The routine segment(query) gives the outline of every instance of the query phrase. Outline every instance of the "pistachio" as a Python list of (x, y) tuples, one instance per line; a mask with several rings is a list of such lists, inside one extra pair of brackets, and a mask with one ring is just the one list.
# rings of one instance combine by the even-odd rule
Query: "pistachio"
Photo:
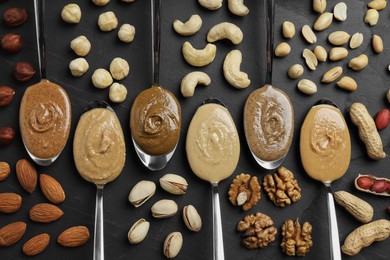
[(348, 91), (355, 91), (357, 89), (357, 85), (356, 81), (352, 78), (347, 76), (344, 76), (336, 83), (338, 87), (339, 87)]
[(335, 47), (330, 50), (329, 57), (331, 61), (338, 61), (344, 59), (348, 56), (348, 50), (346, 48), (340, 47)]
[(383, 52), (384, 47), (383, 46), (383, 42), (381, 37), (377, 35), (374, 34), (372, 40), (372, 46), (375, 52), (378, 54), (382, 52)]
[(172, 194), (177, 195), (181, 195), (185, 194), (188, 187), (188, 184), (186, 180), (182, 177), (178, 175), (174, 174), (167, 174), (162, 177), (161, 177), (159, 181), (162, 188), (166, 191)]
[(314, 29), (318, 31), (322, 31), (328, 28), (331, 24), (333, 20), (333, 14), (329, 12), (324, 12), (326, 13), (321, 14), (318, 18), (314, 24)]
[(183, 242), (183, 238), (181, 233), (179, 232), (171, 232), (166, 238), (164, 242), (163, 248), (163, 252), (165, 256), (169, 259), (176, 257), (179, 253), (181, 249)]
[(377, 10), (373, 9), (368, 9), (364, 18), (364, 22), (370, 25), (371, 26), (375, 26), (377, 24), (379, 17), (379, 12)]
[(284, 57), (288, 55), (290, 53), (291, 49), (290, 45), (288, 43), (284, 42), (280, 43), (275, 49), (275, 56), (280, 57)]
[(173, 200), (164, 199), (157, 201), (151, 208), (151, 210), (153, 217), (158, 218), (167, 218), (172, 216), (176, 214), (178, 210), (178, 206), (177, 205)]
[(386, 0), (376, 0), (372, 1), (368, 3), (368, 7), (376, 10), (379, 11), (383, 10), (386, 6), (387, 4)]
[(288, 76), (293, 79), (297, 79), (297, 78), (301, 77), (304, 71), (304, 69), (302, 65), (298, 64), (295, 64), (289, 68), (288, 72)]
[(348, 42), (350, 38), (350, 36), (347, 32), (343, 31), (336, 31), (329, 34), (328, 39), (328, 41), (332, 44), (336, 46), (340, 46)]
[(318, 13), (323, 13), (326, 8), (327, 4), (327, 1), (325, 0), (313, 0), (313, 10), (317, 12)]
[(305, 48), (303, 52), (303, 56), (305, 59), (307, 66), (312, 70), (316, 70), (317, 64), (318, 66), (318, 61), (314, 53), (310, 50), (306, 48)]
[(305, 24), (302, 28), (302, 34), (306, 41), (311, 44), (315, 43), (317, 41), (317, 37), (316, 36), (312, 30), (310, 26), (306, 25)]
[(341, 66), (336, 66), (338, 67), (335, 67), (326, 72), (323, 76), (321, 82), (326, 83), (330, 83), (334, 81), (342, 75), (343, 70)]
[(155, 183), (151, 181), (141, 180), (143, 181), (138, 182), (132, 189), (130, 193), (128, 198), (131, 203), (136, 207), (139, 207), (152, 197), (155, 193), (156, 187)]
[(183, 208), (183, 218), (184, 222), (188, 229), (192, 231), (197, 232), (201, 229), (202, 223), (201, 217), (196, 209), (193, 205), (188, 205)]
[(364, 38), (362, 33), (356, 32), (358, 33), (353, 34), (350, 41), (350, 45), (349, 43), (351, 49), (354, 49), (360, 47), (362, 43)]
[(292, 22), (288, 21), (285, 21), (282, 26), (282, 28), (283, 36), (288, 39), (290, 39), (294, 37), (295, 33), (295, 26)]
[(299, 81), (297, 86), (300, 91), (308, 95), (311, 95), (317, 92), (317, 87), (315, 83), (314, 82), (307, 79), (303, 79)]
[(148, 233), (150, 225), (150, 223), (143, 218), (141, 218), (133, 224), (129, 230), (128, 235), (128, 239), (131, 245), (132, 244), (137, 244), (143, 241)]
[(361, 70), (365, 68), (368, 64), (368, 56), (364, 54), (362, 54), (357, 57), (350, 60), (349, 65), (349, 67), (353, 69), (354, 70)]
[(347, 5), (343, 2), (341, 2), (335, 5), (333, 13), (335, 18), (336, 19), (340, 21), (345, 21), (347, 18)]
[(314, 48), (314, 53), (318, 61), (320, 61), (325, 62), (327, 59), (327, 51), (321, 46), (319, 45)]

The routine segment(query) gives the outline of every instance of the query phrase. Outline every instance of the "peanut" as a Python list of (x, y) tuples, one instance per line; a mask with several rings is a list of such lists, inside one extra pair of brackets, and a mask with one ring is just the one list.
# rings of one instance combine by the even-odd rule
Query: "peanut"
[(378, 113), (375, 119), (376, 126), (379, 131), (385, 129), (388, 125), (390, 121), (390, 110), (386, 108), (382, 108)]
[(366, 147), (368, 155), (371, 159), (376, 160), (382, 159), (386, 157), (386, 153), (383, 150), (383, 146), (382, 141), (376, 128), (375, 122), (374, 121), (363, 104), (359, 103), (353, 103), (349, 109), (349, 113), (351, 117), (352, 122), (358, 127), (360, 139), (363, 141)]
[(374, 211), (371, 205), (365, 201), (357, 197), (352, 194), (345, 191), (339, 191), (334, 193), (334, 197), (336, 202), (341, 206), (343, 207), (360, 222), (367, 223), (372, 220), (373, 215)]
[(390, 235), (390, 221), (383, 219), (379, 219), (381, 220), (374, 221), (368, 224), (363, 225), (359, 227), (350, 233), (345, 240), (343, 245), (342, 245), (341, 249), (343, 253), (348, 255), (353, 256), (359, 253), (361, 249), (370, 245), (375, 241), (381, 241), (387, 239)]

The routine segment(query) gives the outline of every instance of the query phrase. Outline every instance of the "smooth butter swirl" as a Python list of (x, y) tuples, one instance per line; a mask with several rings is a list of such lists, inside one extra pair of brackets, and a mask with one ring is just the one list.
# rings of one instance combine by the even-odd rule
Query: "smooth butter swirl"
[(46, 132), (56, 127), (59, 120), (63, 120), (64, 114), (58, 104), (52, 101), (49, 101), (45, 103), (40, 103), (36, 105), (29, 115), (29, 123), (32, 129), (37, 132), (41, 133)]
[(310, 144), (313, 151), (318, 154), (324, 157), (332, 156), (335, 154), (334, 151), (340, 149), (338, 148), (343, 142), (342, 136), (343, 130), (339, 127), (337, 123), (331, 120), (321, 119), (316, 122), (310, 136)]
[(283, 117), (282, 110), (277, 100), (273, 99), (266, 99), (261, 106), (262, 111), (261, 116), (261, 123), (264, 135), (266, 142), (270, 145), (276, 145), (284, 138), (285, 134), (285, 120)]

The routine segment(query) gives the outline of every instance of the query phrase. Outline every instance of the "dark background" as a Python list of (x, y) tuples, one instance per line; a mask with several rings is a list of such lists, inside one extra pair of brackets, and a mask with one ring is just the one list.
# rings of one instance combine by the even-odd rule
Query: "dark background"
[[(22, 190), (16, 178), (14, 171), (17, 160), (28, 157), (21, 140), (18, 124), (18, 111), (21, 98), (27, 86), (39, 81), (38, 74), (29, 83), (17, 83), (12, 76), (12, 68), (17, 61), (29, 61), (38, 69), (33, 12), (33, 1), (11, 0), (0, 3), (0, 14), (10, 7), (23, 7), (28, 10), (29, 18), (25, 24), (17, 28), (9, 28), (0, 23), (0, 35), (11, 32), (23, 34), (24, 44), (22, 51), (16, 54), (10, 54), (0, 51), (0, 84), (12, 86), (16, 91), (16, 96), (9, 106), (0, 108), (0, 126), (13, 126), (19, 134), (10, 146), (0, 148), (0, 160), (11, 164), (12, 174), (0, 184), (0, 192), (16, 192), (23, 197), (22, 209), (12, 215), (0, 214), (0, 227), (15, 221), (25, 221), (28, 229), (20, 242), (8, 248), (0, 248), (0, 259), (25, 259), (21, 249), (24, 242), (33, 236), (45, 232), (51, 235), (49, 247), (36, 259), (92, 259), (95, 203), (95, 186), (83, 180), (79, 175), (74, 165), (72, 151), (73, 133), (84, 107), (90, 102), (97, 99), (108, 100), (108, 89), (100, 90), (93, 87), (90, 78), (94, 70), (101, 67), (107, 69), (112, 59), (119, 56), (127, 60), (131, 67), (130, 75), (121, 82), (128, 88), (127, 100), (121, 104), (112, 104), (122, 124), (127, 146), (126, 165), (118, 179), (106, 186), (104, 199), (105, 259), (164, 259), (162, 248), (165, 237), (172, 231), (181, 231), (185, 242), (177, 259), (212, 259), (212, 217), (210, 185), (194, 176), (187, 162), (185, 152), (185, 138), (189, 123), (198, 105), (207, 97), (217, 97), (227, 105), (237, 126), (241, 141), (241, 154), (239, 164), (232, 177), (220, 183), (220, 194), (226, 259), (286, 259), (279, 246), (281, 239), (281, 226), (285, 220), (299, 218), (312, 224), (314, 245), (306, 258), (329, 259), (328, 225), (326, 203), (322, 184), (309, 178), (302, 168), (299, 153), (299, 129), (309, 108), (320, 98), (330, 98), (336, 102), (345, 116), (350, 129), (352, 148), (351, 164), (345, 176), (333, 184), (334, 190), (346, 190), (369, 202), (375, 208), (374, 219), (389, 218), (384, 209), (390, 205), (389, 197), (375, 196), (357, 191), (353, 186), (353, 180), (360, 172), (389, 178), (389, 158), (374, 162), (368, 158), (364, 145), (359, 139), (357, 129), (351, 122), (346, 109), (354, 102), (363, 102), (374, 117), (381, 108), (389, 106), (385, 98), (385, 93), (389, 87), (389, 56), (390, 28), (388, 8), (380, 13), (380, 18), (377, 26), (371, 28), (362, 22), (368, 1), (346, 0), (349, 15), (345, 22), (334, 21), (329, 29), (317, 34), (318, 42), (328, 50), (330, 46), (326, 41), (327, 35), (336, 30), (344, 30), (351, 34), (358, 32), (364, 33), (364, 41), (361, 47), (350, 51), (348, 59), (343, 61), (321, 63), (313, 73), (305, 66), (304, 78), (312, 79), (318, 86), (318, 92), (312, 96), (307, 96), (299, 92), (296, 87), (297, 80), (288, 79), (286, 71), (295, 63), (305, 64), (300, 54), (305, 47), (313, 49), (315, 45), (309, 46), (301, 36), (300, 30), (304, 24), (312, 25), (318, 15), (312, 11), (310, 0), (276, 0), (275, 45), (284, 40), (281, 34), (282, 21), (289, 20), (295, 24), (297, 32), (295, 37), (287, 42), (292, 46), (292, 53), (286, 58), (275, 58), (273, 76), (275, 86), (285, 91), (291, 98), (295, 111), (295, 132), (291, 149), (283, 165), (293, 171), (302, 189), (302, 200), (285, 208), (275, 207), (263, 191), (259, 204), (246, 213), (230, 204), (227, 194), (228, 188), (235, 175), (243, 172), (258, 176), (260, 180), (268, 172), (257, 165), (251, 155), (245, 140), (242, 123), (243, 107), (248, 94), (265, 83), (265, 44), (264, 1), (245, 1), (251, 12), (246, 17), (237, 17), (230, 14), (225, 0), (222, 8), (216, 11), (209, 11), (201, 7), (196, 0), (163, 0), (160, 85), (176, 94), (181, 104), (183, 121), (180, 141), (174, 156), (165, 169), (155, 172), (148, 171), (138, 159), (131, 142), (129, 126), (129, 115), (131, 104), (138, 93), (152, 84), (150, 34), (150, 1), (137, 0), (131, 4), (113, 0), (106, 7), (97, 7), (90, 1), (75, 0), (81, 7), (83, 14), (80, 24), (72, 25), (64, 23), (60, 17), (61, 8), (72, 1), (46, 0), (46, 27), (48, 78), (64, 87), (70, 96), (73, 111), (72, 126), (68, 142), (61, 156), (50, 167), (37, 167), (38, 173), (47, 173), (54, 177), (63, 185), (67, 198), (60, 206), (65, 213), (62, 218), (51, 224), (34, 223), (28, 219), (28, 210), (37, 203), (46, 201), (38, 187), (32, 195)], [(217, 42), (217, 55), (214, 62), (208, 66), (198, 69), (186, 64), (181, 54), (181, 45), (188, 40), (197, 48), (204, 48), (207, 31), (214, 25), (224, 21), (230, 21), (240, 26), (244, 33), (244, 41), (237, 47), (226, 41)], [(260, 211), (270, 216), (278, 229), (277, 239), (266, 248), (258, 250), (248, 250), (241, 245), (240, 234), (235, 231), (238, 221), (248, 214)], [(252, 83), (248, 89), (236, 90), (224, 80), (222, 70), (223, 59), (229, 51), (236, 48), (243, 52), (242, 70), (248, 73)], [(69, 47), (71, 40), (82, 34), (87, 36), (92, 44), (92, 50), (86, 58), (90, 66), (89, 71), (81, 78), (72, 77), (68, 68), (69, 61), (77, 57)], [(111, 32), (101, 32), (97, 25), (98, 14), (113, 9), (119, 20), (119, 24), (129, 23), (137, 27), (134, 43), (126, 44), (119, 41), (116, 34), (119, 28)], [(63, 248), (56, 243), (57, 236), (65, 229), (75, 225), (86, 225), (90, 230), (91, 238), (88, 243), (78, 248)], [(357, 91), (349, 93), (337, 88), (334, 84), (319, 84), (324, 72), (336, 65), (343, 65), (344, 75), (352, 76), (358, 83)], [(194, 97), (185, 100), (180, 94), (181, 78), (193, 70), (200, 70), (208, 73), (212, 79), (210, 87), (197, 87)], [(158, 186), (155, 196), (137, 210), (128, 201), (128, 193), (139, 180), (154, 180)], [(166, 173), (176, 173), (186, 178), (189, 183), (188, 193), (183, 196), (170, 195), (159, 187), (158, 179)], [(174, 19), (186, 20), (195, 12), (203, 18), (203, 26), (196, 35), (188, 37), (179, 36), (171, 29)], [(169, 219), (153, 219), (150, 212), (151, 204), (162, 198), (174, 199), (178, 203), (180, 213)], [(152, 223), (148, 236), (140, 245), (129, 245), (127, 238), (127, 233), (131, 225), (140, 218), (145, 218)], [(193, 204), (202, 216), (203, 226), (199, 233), (193, 233), (187, 230), (182, 220), (181, 209), (188, 204)], [(360, 223), (342, 208), (336, 205), (341, 243)], [(390, 242), (377, 242), (352, 259), (388, 259)], [(347, 61), (361, 53), (369, 55), (369, 64), (363, 71), (355, 72), (347, 68)], [(374, 33), (383, 37), (385, 49), (381, 55), (374, 54), (371, 45), (371, 37)], [(389, 152), (390, 128), (380, 132), (386, 151)], [(332, 11), (337, 1), (328, 0), (327, 11)]]

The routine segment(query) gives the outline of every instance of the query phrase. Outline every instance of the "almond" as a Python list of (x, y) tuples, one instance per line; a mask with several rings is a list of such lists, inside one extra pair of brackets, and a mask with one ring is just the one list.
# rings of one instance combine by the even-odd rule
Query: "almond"
[(30, 193), (31, 193), (35, 190), (37, 182), (37, 173), (35, 168), (30, 162), (25, 159), (22, 159), (17, 162), (16, 167), (16, 172), (17, 178), (19, 182), (23, 189)]
[(65, 193), (60, 183), (52, 177), (46, 174), (40, 174), (39, 181), (40, 179), (40, 187), (45, 197), (51, 202), (55, 204), (57, 204), (62, 203), (65, 199)]
[(21, 239), (24, 234), (26, 230), (26, 223), (22, 222), (14, 222), (12, 223), (2, 227), (0, 230), (0, 247), (3, 247), (10, 246), (16, 243)]
[(37, 204), (30, 209), (29, 215), (31, 220), (42, 223), (47, 223), (55, 221), (60, 218), (64, 214), (62, 210), (58, 207), (54, 205), (47, 203), (39, 203), (41, 204)]
[(80, 246), (86, 243), (88, 240), (90, 236), (88, 228), (84, 226), (76, 226), (69, 228), (62, 232), (58, 237), (57, 242), (61, 245), (65, 247), (75, 247)]
[(21, 196), (15, 193), (0, 193), (0, 212), (3, 213), (13, 213), (19, 210), (21, 206), (22, 202), (22, 200)]
[(6, 162), (0, 162), (0, 181), (2, 181), (6, 179), (10, 173), (10, 167), (8, 163)]
[(33, 237), (24, 243), (22, 250), (25, 255), (30, 256), (34, 256), (44, 251), (49, 244), (50, 240), (50, 236), (46, 233), (42, 233), (44, 234), (40, 234)]

